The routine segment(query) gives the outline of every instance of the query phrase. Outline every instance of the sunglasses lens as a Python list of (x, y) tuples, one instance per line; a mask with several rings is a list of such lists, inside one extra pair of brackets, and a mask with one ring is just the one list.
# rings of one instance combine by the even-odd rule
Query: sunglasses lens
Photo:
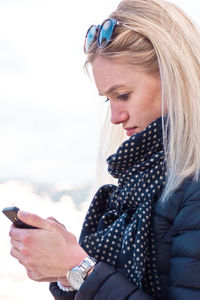
[(108, 19), (104, 21), (104, 22), (101, 26), (99, 30), (98, 37), (98, 46), (101, 48), (103, 48), (110, 42), (114, 28), (117, 22), (115, 19)]
[(94, 41), (97, 33), (97, 27), (96, 25), (92, 25), (88, 30), (87, 35), (86, 33), (85, 46), (84, 45), (85, 52), (89, 52), (88, 51), (91, 45)]

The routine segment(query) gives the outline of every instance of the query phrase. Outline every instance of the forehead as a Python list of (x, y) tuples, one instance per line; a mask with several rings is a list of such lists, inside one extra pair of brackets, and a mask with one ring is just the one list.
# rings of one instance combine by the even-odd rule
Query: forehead
[(126, 83), (126, 85), (129, 78), (130, 80), (130, 72), (131, 70), (129, 66), (123, 62), (112, 59), (106, 58), (101, 56), (97, 56), (94, 60), (92, 64), (92, 69), (95, 81), (97, 87), (100, 91), (103, 90), (103, 91), (108, 89), (113, 85), (122, 85)]
[(92, 68), (95, 81), (95, 82), (100, 94), (105, 94), (105, 92), (109, 90), (114, 86), (121, 86), (132, 87), (142, 81), (144, 82), (150, 75), (149, 75), (142, 70), (136, 69), (126, 63), (122, 60), (112, 59), (108, 58), (98, 55), (94, 60), (92, 64)]

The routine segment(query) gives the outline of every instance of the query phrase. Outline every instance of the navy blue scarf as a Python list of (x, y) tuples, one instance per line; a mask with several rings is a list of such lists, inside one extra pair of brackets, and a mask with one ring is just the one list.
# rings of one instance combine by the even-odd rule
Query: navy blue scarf
[(151, 123), (144, 131), (133, 136), (119, 147), (118, 151), (107, 159), (109, 173), (114, 177), (118, 179), (118, 186), (112, 185), (104, 185), (99, 189), (94, 197), (87, 214), (84, 222), (80, 238), (80, 244), (90, 256), (94, 257), (99, 261), (103, 261), (116, 268), (123, 266), (125, 276), (136, 285), (154, 298), (158, 300), (160, 292), (160, 284), (156, 260), (155, 242), (154, 238), (153, 225), (154, 205), (160, 195), (164, 185), (165, 175), (165, 169), (162, 130), (162, 119), (161, 118)]

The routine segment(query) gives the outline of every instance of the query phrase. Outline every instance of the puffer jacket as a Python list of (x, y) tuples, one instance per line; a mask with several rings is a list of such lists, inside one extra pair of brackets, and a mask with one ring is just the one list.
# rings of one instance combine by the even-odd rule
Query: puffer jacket
[[(162, 300), (200, 300), (200, 181), (196, 182), (188, 179), (174, 192), (166, 204), (164, 205), (158, 201), (155, 207), (154, 226), (156, 241), (158, 264), (160, 273), (162, 292)], [(153, 299), (128, 281), (123, 274), (123, 270), (118, 270), (114, 269), (105, 263), (101, 262), (95, 266), (94, 270), (91, 274), (85, 281), (78, 292), (71, 292), (67, 293), (60, 290), (55, 282), (50, 284), (50, 290), (56, 300), (69, 300), (73, 299), (78, 300), (151, 300)]]

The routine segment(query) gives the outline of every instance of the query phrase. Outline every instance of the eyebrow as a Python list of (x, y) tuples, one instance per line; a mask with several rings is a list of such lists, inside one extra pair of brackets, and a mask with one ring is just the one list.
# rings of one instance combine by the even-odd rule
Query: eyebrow
[[(109, 94), (113, 93), (116, 89), (123, 87), (125, 87), (125, 85), (121, 84), (117, 84), (119, 85), (115, 85), (108, 89), (105, 93), (105, 94)], [(102, 96), (102, 95), (99, 91), (99, 95)]]

